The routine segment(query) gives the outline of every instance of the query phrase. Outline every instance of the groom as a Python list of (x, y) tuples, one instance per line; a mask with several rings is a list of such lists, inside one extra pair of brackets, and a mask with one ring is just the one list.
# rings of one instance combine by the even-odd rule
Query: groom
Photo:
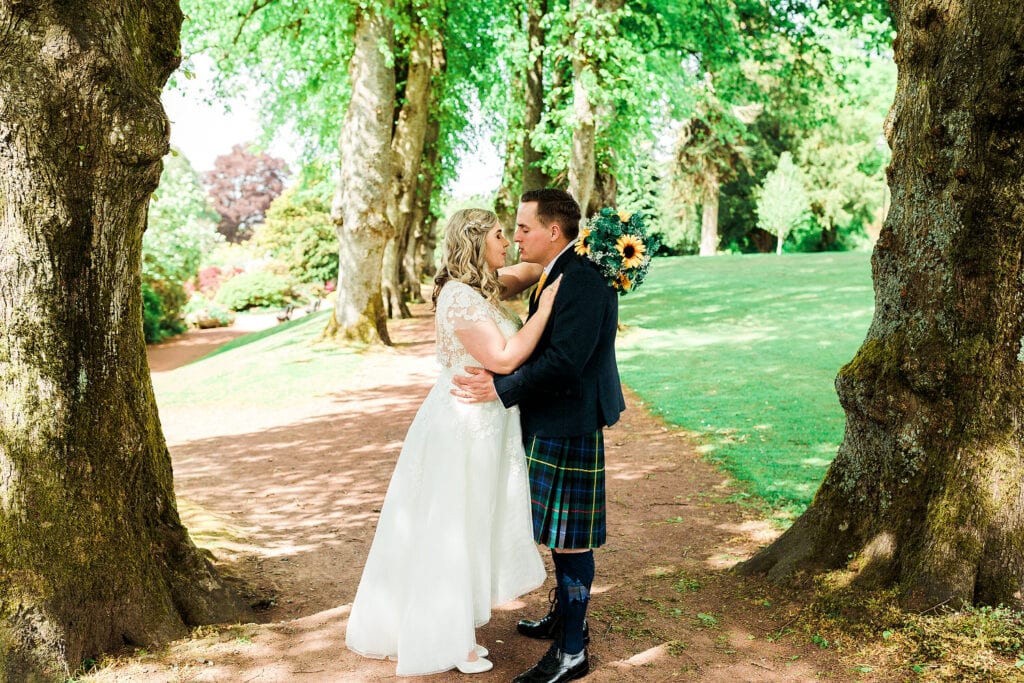
[(534, 535), (537, 543), (551, 547), (557, 582), (556, 598), (549, 613), (538, 621), (519, 621), (517, 630), (530, 637), (555, 641), (539, 663), (513, 680), (517, 683), (559, 683), (580, 678), (588, 673), (586, 612), (594, 573), (593, 549), (605, 543), (605, 483), (603, 427), (614, 424), (625, 407), (614, 352), (618, 315), (616, 292), (589, 260), (574, 251), (582, 211), (570, 194), (553, 188), (524, 192), (517, 213), (515, 238), (522, 261), (544, 265), (544, 272), (531, 299), (529, 311), (532, 316), (542, 287), (562, 276), (550, 320), (532, 356), (511, 375), (494, 375), (481, 368), (467, 368), (468, 376), (455, 376), (456, 395), (473, 403), (500, 399), (505, 407), (519, 405), (530, 481)]

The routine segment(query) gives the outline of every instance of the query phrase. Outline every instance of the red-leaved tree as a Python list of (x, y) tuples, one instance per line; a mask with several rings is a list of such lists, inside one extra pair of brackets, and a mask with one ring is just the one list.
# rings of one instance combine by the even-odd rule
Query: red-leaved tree
[(204, 182), (208, 190), (214, 208), (221, 217), (218, 229), (229, 242), (240, 242), (252, 237), (254, 226), (262, 222), (271, 202), (283, 191), (287, 170), (284, 160), (263, 153), (255, 154), (247, 145), (235, 144), (230, 153), (216, 157), (213, 170), (204, 173)]

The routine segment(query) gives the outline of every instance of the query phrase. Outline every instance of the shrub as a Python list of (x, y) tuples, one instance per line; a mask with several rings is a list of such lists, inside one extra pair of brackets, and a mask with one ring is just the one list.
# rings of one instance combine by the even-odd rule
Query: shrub
[(214, 300), (235, 311), (239, 311), (257, 307), (276, 307), (284, 305), (292, 296), (291, 286), (288, 281), (281, 277), (267, 272), (257, 271), (238, 275), (225, 282), (220, 288)]
[(163, 281), (154, 281), (142, 283), (143, 315), (143, 326), (144, 336), (147, 343), (155, 343), (186, 330), (182, 315), (182, 310), (187, 299), (184, 289), (180, 284)]
[(319, 176), (313, 171), (311, 177), (286, 191), (274, 201), (267, 213), (265, 223), (256, 229), (254, 241), (259, 247), (283, 265), (291, 279), (297, 282), (322, 284), (337, 277), (338, 271), (338, 239), (335, 224), (331, 221), (330, 210), (333, 187), (324, 174)]
[(197, 293), (191, 297), (184, 310), (186, 323), (190, 325), (201, 329), (230, 326), (235, 320), (235, 314), (225, 306), (209, 299)]
[(229, 279), (243, 272), (241, 268), (228, 266), (222, 267), (214, 265), (200, 269), (196, 277), (198, 290), (205, 298), (214, 297), (223, 283)]
[(163, 317), (163, 308), (161, 300), (158, 294), (147, 284), (143, 282), (142, 287), (143, 315), (143, 330), (146, 343), (154, 343), (159, 341), (163, 338), (160, 332), (160, 323)]

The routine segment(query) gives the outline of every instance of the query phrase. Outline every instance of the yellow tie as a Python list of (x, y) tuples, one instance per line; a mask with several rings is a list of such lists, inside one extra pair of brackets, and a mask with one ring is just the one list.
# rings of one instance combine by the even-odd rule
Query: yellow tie
[(539, 298), (542, 289), (546, 280), (547, 272), (543, 271), (538, 281), (533, 294), (532, 299), (535, 303)]

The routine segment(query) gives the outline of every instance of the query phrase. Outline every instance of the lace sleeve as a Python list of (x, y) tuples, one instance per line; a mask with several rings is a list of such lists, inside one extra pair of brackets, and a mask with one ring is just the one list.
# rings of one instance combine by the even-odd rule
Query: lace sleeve
[(438, 304), (438, 316), (453, 330), (460, 330), (489, 321), (494, 321), (491, 312), (493, 306), (476, 290), (462, 282), (453, 281), (446, 284), (442, 291)]

